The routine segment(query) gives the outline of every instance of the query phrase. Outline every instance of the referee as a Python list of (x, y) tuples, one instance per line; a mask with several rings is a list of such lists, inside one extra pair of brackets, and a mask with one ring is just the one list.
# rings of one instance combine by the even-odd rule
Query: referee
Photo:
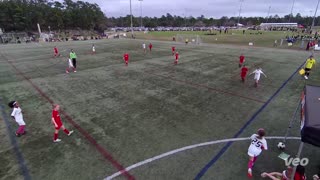
[(71, 58), (74, 69), (74, 72), (76, 72), (76, 58), (77, 58), (76, 54), (73, 50), (72, 48), (70, 54), (70, 60)]

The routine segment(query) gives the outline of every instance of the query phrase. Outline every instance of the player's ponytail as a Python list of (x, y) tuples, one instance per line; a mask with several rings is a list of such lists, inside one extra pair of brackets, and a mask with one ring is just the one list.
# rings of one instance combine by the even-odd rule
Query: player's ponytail
[(8, 104), (9, 107), (12, 108), (13, 108), (16, 102), (17, 101), (10, 101)]

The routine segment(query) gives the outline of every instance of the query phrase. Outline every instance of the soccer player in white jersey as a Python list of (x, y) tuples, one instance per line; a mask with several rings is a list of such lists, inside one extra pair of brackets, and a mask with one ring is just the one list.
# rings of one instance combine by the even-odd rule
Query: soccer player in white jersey
[(255, 70), (251, 73), (248, 75), (254, 74), (255, 86), (256, 87), (258, 87), (258, 84), (262, 73), (265, 77), (267, 77), (263, 72), (261, 68), (259, 68)]
[(146, 52), (146, 44), (144, 43), (143, 42), (142, 47), (145, 54)]
[(74, 70), (72, 71), (76, 72), (76, 70), (71, 59), (69, 57), (68, 62), (68, 68), (66, 70), (67, 75), (70, 71), (70, 70)]
[(262, 150), (266, 150), (268, 149), (267, 144), (267, 142), (265, 138), (264, 139), (265, 134), (265, 130), (261, 128), (259, 130), (258, 128), (257, 134), (253, 134), (250, 138), (251, 139), (251, 143), (248, 149), (249, 160), (248, 165), (248, 177), (251, 178), (252, 178), (252, 169), (254, 164), (257, 159), (257, 157), (261, 154)]
[(10, 108), (13, 108), (13, 110), (11, 114), (11, 116), (16, 122), (19, 126), (18, 130), (16, 132), (16, 136), (19, 137), (22, 135), (24, 135), (26, 133), (25, 128), (26, 124), (23, 119), (22, 111), (17, 101), (12, 101), (8, 104)]
[(96, 54), (95, 45), (93, 43), (92, 48), (92, 55), (95, 54)]

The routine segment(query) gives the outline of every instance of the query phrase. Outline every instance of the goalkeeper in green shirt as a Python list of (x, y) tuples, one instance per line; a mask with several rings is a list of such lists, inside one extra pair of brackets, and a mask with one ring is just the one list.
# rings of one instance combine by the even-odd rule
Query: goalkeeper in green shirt
[(73, 50), (72, 48), (70, 54), (70, 60), (71, 58), (74, 69), (74, 72), (76, 72), (76, 58), (77, 58), (76, 54)]

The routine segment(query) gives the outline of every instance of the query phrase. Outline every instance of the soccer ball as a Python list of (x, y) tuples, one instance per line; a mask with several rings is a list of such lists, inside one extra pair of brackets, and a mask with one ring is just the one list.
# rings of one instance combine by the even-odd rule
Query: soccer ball
[(283, 142), (279, 142), (277, 146), (278, 148), (282, 150), (285, 149), (285, 144)]

